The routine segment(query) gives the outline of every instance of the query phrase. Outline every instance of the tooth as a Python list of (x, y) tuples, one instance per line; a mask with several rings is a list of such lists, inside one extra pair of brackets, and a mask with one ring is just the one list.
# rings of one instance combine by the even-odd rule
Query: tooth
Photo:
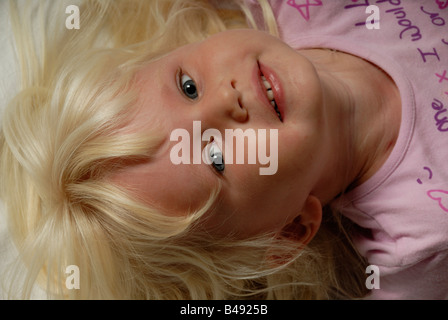
[(272, 91), (273, 90), (268, 89), (270, 90), (267, 90), (267, 96), (269, 100), (273, 100), (274, 99), (274, 95)]
[(275, 101), (271, 101), (271, 105), (275, 108), (276, 106)]
[(263, 83), (266, 89), (271, 89), (271, 87), (270, 83), (265, 80), (263, 80)]

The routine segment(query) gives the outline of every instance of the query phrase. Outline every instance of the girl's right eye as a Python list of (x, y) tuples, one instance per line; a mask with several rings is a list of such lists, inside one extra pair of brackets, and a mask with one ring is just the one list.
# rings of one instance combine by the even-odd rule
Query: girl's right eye
[(198, 98), (198, 92), (196, 84), (193, 79), (191, 79), (188, 75), (184, 74), (183, 75), (181, 71), (179, 82), (180, 88), (186, 97), (190, 99), (194, 100)]

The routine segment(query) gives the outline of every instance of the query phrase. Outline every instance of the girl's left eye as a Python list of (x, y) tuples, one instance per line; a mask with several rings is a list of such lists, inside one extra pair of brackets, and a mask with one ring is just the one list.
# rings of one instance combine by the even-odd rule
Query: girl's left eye
[(211, 164), (214, 168), (215, 170), (219, 172), (223, 172), (225, 168), (225, 164), (223, 154), (217, 143), (213, 141), (214, 142), (211, 142), (208, 149), (208, 153)]
[(180, 86), (182, 91), (185, 95), (187, 97), (190, 99), (194, 99), (193, 100), (198, 98), (198, 92), (196, 84), (193, 79), (191, 79), (188, 75), (184, 74), (182, 74), (180, 78)]

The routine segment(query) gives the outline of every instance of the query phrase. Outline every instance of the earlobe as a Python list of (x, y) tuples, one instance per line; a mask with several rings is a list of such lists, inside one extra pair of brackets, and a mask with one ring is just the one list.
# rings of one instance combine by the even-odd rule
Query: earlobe
[(322, 219), (322, 206), (320, 200), (316, 197), (312, 195), (309, 195), (299, 215), (290, 223), (283, 228), (281, 232), (282, 236), (301, 243), (302, 245), (306, 245), (313, 239), (320, 227)]

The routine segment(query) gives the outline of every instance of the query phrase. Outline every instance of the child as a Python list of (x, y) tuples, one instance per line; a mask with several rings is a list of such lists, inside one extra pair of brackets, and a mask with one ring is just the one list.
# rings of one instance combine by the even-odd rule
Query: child
[[(63, 30), (61, 40), (45, 43), (41, 61), (23, 58), (23, 90), (8, 107), (3, 117), (1, 148), (2, 194), (20, 255), (29, 272), (23, 284), (26, 298), (33, 283), (45, 283), (48, 297), (180, 299), (238, 298), (315, 299), (366, 297), (365, 274), (367, 263), (352, 250), (351, 241), (370, 263), (380, 266), (381, 288), (369, 292), (372, 298), (446, 298), (446, 276), (440, 272), (446, 265), (446, 218), (440, 193), (444, 191), (442, 164), (430, 157), (431, 186), (425, 198), (413, 197), (415, 213), (406, 208), (408, 196), (376, 198), (375, 192), (386, 192), (405, 177), (385, 179), (401, 173), (399, 164), (407, 159), (402, 150), (412, 150), (413, 117), (411, 88), (401, 69), (370, 52), (344, 44), (336, 35), (352, 25), (342, 24), (330, 38), (319, 35), (320, 18), (312, 19), (313, 5), (301, 6), (291, 2), (274, 2), (247, 3), (241, 11), (213, 6), (206, 1), (109, 2), (94, 1), (79, 7), (84, 14), (80, 30)], [(232, 162), (228, 139), (220, 140), (217, 133), (236, 129), (278, 132), (255, 141), (258, 150), (263, 143), (277, 146), (278, 162), (273, 175), (261, 175), (259, 165)], [(180, 132), (195, 144), (194, 129), (199, 121), (201, 129), (199, 164), (174, 163), (180, 135), (173, 138), (173, 132)], [(79, 271), (79, 290), (66, 284), (66, 267), (76, 265)], [(419, 226), (414, 213), (435, 215), (436, 224)], [(291, 45), (264, 32), (246, 28), (246, 21), (279, 35)], [(18, 48), (28, 48), (30, 41), (25, 33), (19, 33)], [(420, 272), (414, 284), (407, 278), (426, 267), (434, 272)], [(303, 42), (288, 32), (302, 28)], [(431, 176), (436, 167), (441, 177), (439, 181)], [(422, 238), (428, 229), (434, 231), (429, 239)], [(351, 223), (333, 209), (337, 209), (356, 223)], [(384, 41), (384, 36), (370, 34), (375, 40)], [(243, 146), (250, 151), (250, 138)], [(439, 145), (426, 145), (429, 152)], [(215, 134), (204, 138), (210, 128)], [(416, 234), (422, 243), (413, 243)], [(305, 20), (292, 19), (294, 13)], [(355, 28), (353, 38), (361, 37)], [(394, 218), (402, 219), (397, 227)]]

